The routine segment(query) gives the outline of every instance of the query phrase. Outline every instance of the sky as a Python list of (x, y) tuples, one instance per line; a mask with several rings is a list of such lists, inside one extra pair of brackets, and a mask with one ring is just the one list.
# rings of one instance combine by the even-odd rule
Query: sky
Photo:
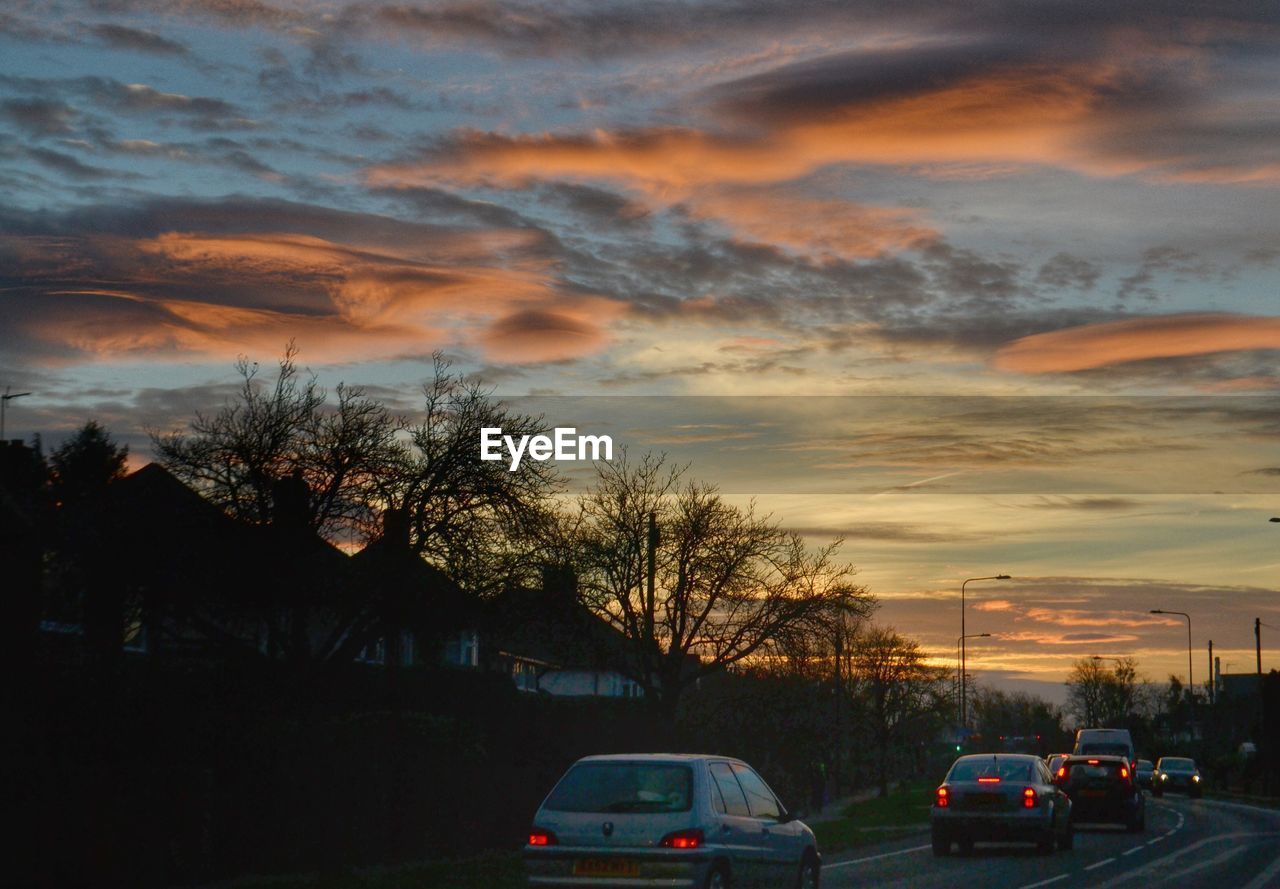
[[(291, 339), (323, 385), (356, 384), (411, 416), (435, 350), (518, 406), (669, 458), (820, 543), (838, 536), (886, 622), (919, 639), (940, 664), (954, 657), (962, 580), (1007, 572), (1013, 580), (969, 584), (968, 632), (992, 632), (969, 648), (978, 678), (1056, 688), (1076, 657), (1133, 655), (1152, 680), (1187, 672), (1185, 623), (1151, 608), (1190, 612), (1197, 682), (1205, 679), (1209, 639), (1229, 672), (1253, 669), (1253, 618), (1263, 619), (1264, 668), (1279, 667), (1280, 526), (1280, 344), (1280, 9), (1267, 2), (762, 2), (509, 2), (505, 0), (15, 0), (0, 8), (0, 385), (33, 394), (8, 404), (6, 435), (55, 442), (92, 417), (146, 461), (149, 429), (172, 429), (231, 396), (238, 355), (271, 366)], [(590, 469), (565, 467), (579, 486)]]

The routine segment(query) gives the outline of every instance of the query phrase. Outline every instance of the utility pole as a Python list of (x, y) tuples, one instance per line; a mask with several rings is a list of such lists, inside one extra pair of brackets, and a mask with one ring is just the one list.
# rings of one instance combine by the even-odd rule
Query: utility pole
[(1256, 671), (1259, 678), (1262, 673), (1261, 646), (1261, 639), (1260, 635), (1261, 623), (1260, 618), (1255, 618), (1255, 627), (1254, 627), (1256, 647)]
[(26, 392), (11, 394), (11, 387), (6, 387), (4, 394), (0, 396), (0, 441), (5, 441), (5, 416), (8, 402), (13, 399), (27, 396), (32, 393)]
[(1212, 640), (1208, 640), (1208, 675), (1209, 679), (1208, 684), (1208, 696), (1210, 705), (1214, 704), (1216, 687), (1214, 672), (1213, 645)]

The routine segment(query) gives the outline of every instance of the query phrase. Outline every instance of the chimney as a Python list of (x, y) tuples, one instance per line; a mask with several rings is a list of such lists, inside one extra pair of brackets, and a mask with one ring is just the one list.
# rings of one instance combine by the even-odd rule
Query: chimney
[(402, 508), (387, 508), (383, 514), (383, 529), (382, 538), (385, 545), (393, 548), (398, 551), (408, 550), (410, 541), (410, 526), (408, 512)]
[(273, 502), (272, 521), (273, 526), (291, 531), (310, 530), (310, 519), (309, 488), (303, 477), (300, 469), (295, 469), (289, 477), (276, 480), (273, 484), (272, 491)]

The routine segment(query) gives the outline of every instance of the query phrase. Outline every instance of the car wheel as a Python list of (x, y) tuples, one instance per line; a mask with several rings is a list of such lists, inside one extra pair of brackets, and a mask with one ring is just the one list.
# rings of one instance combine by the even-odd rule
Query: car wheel
[(731, 884), (727, 866), (718, 863), (708, 875), (704, 885), (704, 889), (730, 889)]
[(949, 835), (937, 829), (933, 829), (931, 836), (931, 841), (932, 851), (935, 856), (946, 856), (950, 854), (951, 850), (951, 839)]
[(818, 862), (810, 854), (806, 854), (801, 863), (797, 883), (797, 889), (818, 889), (820, 880), (820, 874)]
[(1072, 821), (1068, 819), (1065, 830), (1058, 838), (1058, 848), (1063, 851), (1069, 851), (1073, 849), (1074, 845), (1074, 826)]

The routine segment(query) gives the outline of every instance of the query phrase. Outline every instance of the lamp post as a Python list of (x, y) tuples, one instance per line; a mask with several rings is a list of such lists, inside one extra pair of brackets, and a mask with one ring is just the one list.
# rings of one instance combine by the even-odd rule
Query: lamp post
[(6, 387), (4, 395), (0, 395), (0, 441), (5, 441), (5, 414), (7, 409), (7, 405), (10, 400), (30, 395), (30, 392), (26, 392), (10, 394), (10, 387)]
[(1011, 577), (1005, 573), (992, 576), (978, 577), (965, 579), (962, 583), (961, 596), (961, 660), (960, 715), (962, 728), (967, 726), (967, 704), (964, 678), (966, 673), (967, 665), (967, 647), (964, 643), (965, 633), (965, 588), (969, 582), (992, 580), (1007, 580)]
[(1148, 613), (1157, 614), (1165, 614), (1178, 615), (1184, 617), (1187, 622), (1187, 640), (1188, 662), (1188, 690), (1193, 692), (1194, 688), (1192, 669), (1191, 619), (1188, 613), (1177, 611), (1172, 611), (1157, 609), (1153, 609)]
[[(962, 699), (962, 691), (965, 685), (965, 676), (961, 662), (961, 643), (969, 638), (983, 638), (992, 636), (987, 632), (984, 633), (963, 635), (957, 638), (956, 644), (958, 677), (959, 683), (957, 689), (957, 703), (959, 707)], [(962, 710), (959, 714), (962, 728), (964, 727), (963, 716)]]

